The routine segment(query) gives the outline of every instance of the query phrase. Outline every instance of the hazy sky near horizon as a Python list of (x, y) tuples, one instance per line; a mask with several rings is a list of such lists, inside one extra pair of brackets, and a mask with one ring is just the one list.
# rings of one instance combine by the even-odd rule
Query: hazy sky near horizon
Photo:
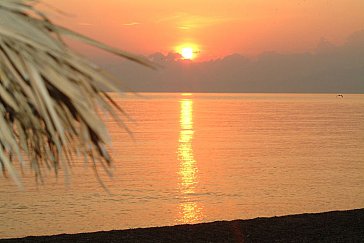
[(239, 53), (249, 56), (254, 56), (267, 51), (273, 51), (283, 53), (308, 52), (315, 49), (319, 41), (323, 38), (336, 45), (343, 44), (347, 37), (353, 32), (364, 29), (364, 0), (223, 0), (200, 0), (168, 1), (156, 0), (152, 1), (140, 0), (127, 1), (123, 0), (90, 1), (82, 0), (65, 1), (61, 0), (49, 0), (47, 3), (69, 14), (69, 16), (60, 15), (49, 9), (47, 10), (55, 21), (72, 29), (122, 49), (147, 55), (157, 52), (166, 53), (175, 51), (178, 46), (189, 44), (196, 46), (199, 52), (197, 60), (203, 61), (223, 57), (233, 53)]

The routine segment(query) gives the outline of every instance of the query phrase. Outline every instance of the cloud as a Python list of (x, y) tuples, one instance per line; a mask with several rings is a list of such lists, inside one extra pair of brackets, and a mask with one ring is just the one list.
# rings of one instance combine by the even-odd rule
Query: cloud
[(221, 24), (227, 22), (233, 21), (236, 19), (229, 17), (216, 16), (208, 15), (195, 15), (183, 12), (176, 14), (157, 20), (157, 23), (164, 23), (162, 22), (172, 23), (177, 25), (177, 28), (185, 30), (190, 29), (201, 28), (213, 25)]
[(124, 23), (123, 25), (126, 26), (133, 26), (140, 25), (140, 23), (138, 22), (132, 22), (128, 23)]
[(78, 25), (85, 26), (93, 26), (91, 25), (93, 24), (84, 22), (81, 22), (77, 23)]
[(177, 28), (184, 30), (188, 30), (192, 28), (189, 26), (178, 26)]
[(255, 58), (249, 58), (237, 53), (219, 59), (202, 62), (182, 61), (178, 53), (170, 53), (166, 54), (156, 53), (150, 56), (152, 60), (164, 66), (161, 70), (155, 71), (147, 69), (139, 65), (128, 62), (116, 63), (103, 63), (104, 66), (111, 67), (111, 71), (120, 76), (132, 90), (139, 91), (198, 92), (270, 92), (351, 93), (364, 93), (364, 31), (359, 31), (350, 36), (344, 45), (338, 46), (331, 44), (328, 40), (322, 39), (318, 44), (315, 52), (311, 52), (291, 54), (285, 54), (273, 52), (266, 52)]
[(170, 64), (172, 62), (177, 62), (182, 59), (182, 55), (178, 53), (170, 52), (166, 55), (163, 54), (159, 52), (158, 52), (149, 56), (150, 60), (152, 60), (152, 61), (162, 65), (166, 64)]

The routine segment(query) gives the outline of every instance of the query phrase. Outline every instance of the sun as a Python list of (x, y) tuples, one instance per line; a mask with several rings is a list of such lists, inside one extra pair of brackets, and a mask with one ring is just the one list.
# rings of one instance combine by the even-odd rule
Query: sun
[(187, 60), (193, 59), (194, 55), (194, 51), (193, 51), (192, 47), (185, 47), (181, 49), (181, 53), (180, 53), (184, 59), (189, 59)]
[(198, 44), (191, 42), (184, 42), (174, 47), (175, 53), (179, 54), (180, 56), (179, 60), (194, 60), (199, 58), (200, 52), (200, 47)]

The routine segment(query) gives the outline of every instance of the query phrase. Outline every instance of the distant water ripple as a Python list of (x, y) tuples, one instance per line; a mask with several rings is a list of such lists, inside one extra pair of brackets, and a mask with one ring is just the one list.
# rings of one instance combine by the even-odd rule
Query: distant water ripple
[(364, 207), (364, 95), (344, 95), (344, 99), (337, 99), (335, 94), (207, 94), (147, 93), (142, 98), (131, 95), (118, 97), (112, 94), (135, 121), (126, 122), (134, 135), (134, 140), (109, 117), (105, 117), (113, 139), (113, 156), (115, 160), (115, 175), (113, 179), (103, 177), (112, 194), (107, 194), (98, 184), (91, 170), (85, 169), (81, 159), (74, 161), (72, 183), (69, 187), (65, 186), (61, 174), (57, 181), (52, 173), (48, 173), (45, 185), (36, 185), (30, 173), (26, 173), (25, 183), (27, 187), (26, 192), (20, 192), (10, 180), (0, 177), (1, 186), (0, 197), (0, 238), (83, 232), (153, 226), (158, 226), (264, 216), (358, 208)]

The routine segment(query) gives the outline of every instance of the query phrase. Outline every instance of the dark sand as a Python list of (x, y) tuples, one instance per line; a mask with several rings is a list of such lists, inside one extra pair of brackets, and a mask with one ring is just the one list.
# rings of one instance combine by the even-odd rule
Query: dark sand
[(172, 242), (279, 242), (364, 242), (364, 209), (355, 209), (357, 210), (326, 212), (327, 213), (305, 214), (266, 218), (259, 218), (248, 220), (220, 221), (216, 222), (191, 225), (182, 225), (166, 227), (159, 227), (139, 229), (119, 230), (103, 232), (72, 234), (66, 234), (51, 236), (29, 237), (18, 239), (10, 239), (0, 240), (0, 242)]

